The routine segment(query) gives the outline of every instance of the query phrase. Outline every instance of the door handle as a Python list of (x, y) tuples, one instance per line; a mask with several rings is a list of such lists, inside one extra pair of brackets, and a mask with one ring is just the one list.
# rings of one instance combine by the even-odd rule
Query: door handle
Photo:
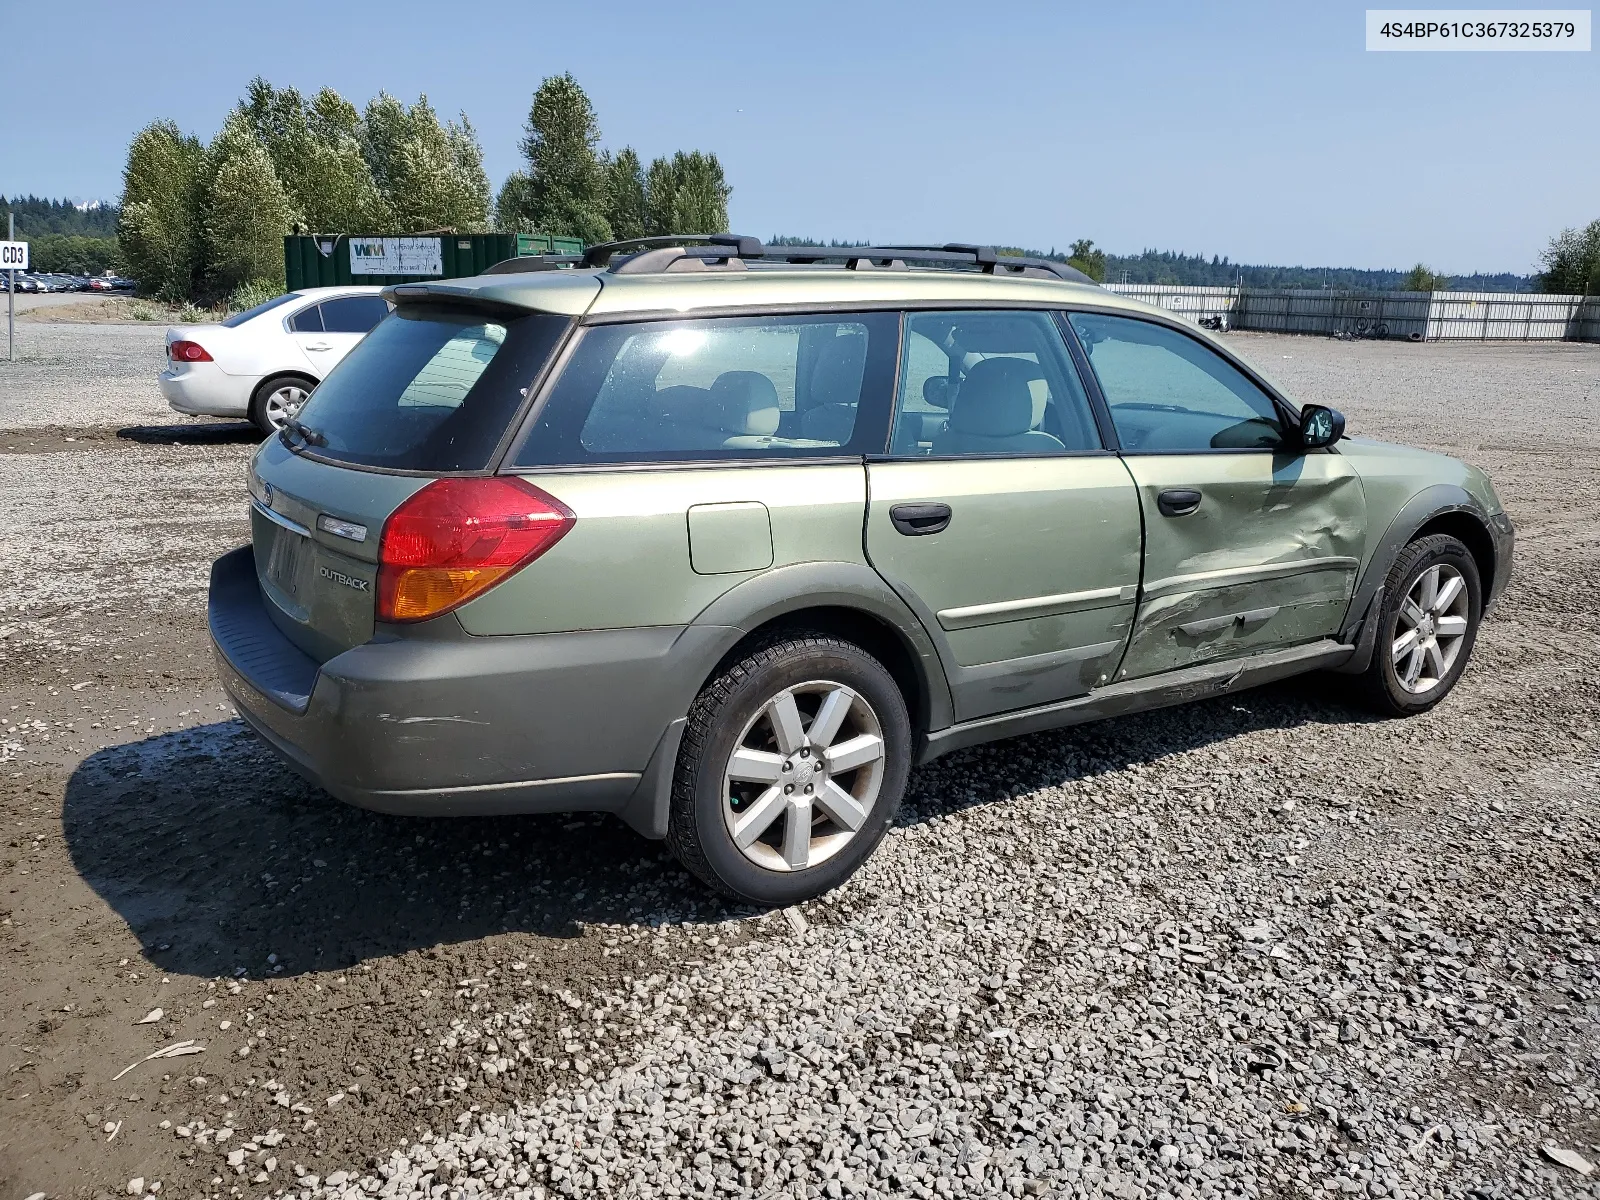
[(1160, 493), (1157, 500), (1158, 508), (1162, 515), (1170, 517), (1186, 516), (1195, 512), (1200, 506), (1202, 499), (1202, 493), (1194, 489), (1169, 489)]
[(952, 509), (947, 503), (922, 503), (898, 504), (890, 508), (891, 521), (898, 532), (908, 536), (935, 534), (947, 528), (952, 518)]
[(305, 348), (309, 351), (327, 351), (333, 348), (331, 345), (324, 343), (309, 344)]

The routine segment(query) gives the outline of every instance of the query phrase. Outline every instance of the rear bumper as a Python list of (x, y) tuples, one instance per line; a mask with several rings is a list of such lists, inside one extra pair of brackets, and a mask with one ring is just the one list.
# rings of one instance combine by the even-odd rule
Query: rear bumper
[(521, 636), (469, 637), (451, 617), (413, 629), (414, 636), (370, 641), (318, 665), (274, 626), (257, 583), (253, 551), (247, 546), (222, 557), (213, 566), (207, 615), (220, 676), (242, 719), (302, 775), (345, 802), (379, 811), (409, 815), (466, 815), (576, 811), (613, 811), (648, 836), (664, 836), (666, 800), (684, 714), (731, 631), (720, 627), (652, 628)]
[(166, 369), (159, 376), (160, 388), (170, 407), (175, 411), (189, 415), (247, 417), (252, 390), (260, 380), (256, 377), (228, 375), (213, 363), (194, 363)]

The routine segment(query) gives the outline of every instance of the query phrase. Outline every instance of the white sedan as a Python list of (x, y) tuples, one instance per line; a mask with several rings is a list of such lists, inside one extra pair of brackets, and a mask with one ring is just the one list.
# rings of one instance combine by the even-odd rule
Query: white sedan
[(314, 387), (389, 310), (377, 286), (309, 288), (286, 294), (214, 324), (172, 326), (166, 336), (168, 367), (160, 375), (160, 387), (171, 408), (183, 414), (249, 418), (266, 434), (272, 434), (294, 415)]

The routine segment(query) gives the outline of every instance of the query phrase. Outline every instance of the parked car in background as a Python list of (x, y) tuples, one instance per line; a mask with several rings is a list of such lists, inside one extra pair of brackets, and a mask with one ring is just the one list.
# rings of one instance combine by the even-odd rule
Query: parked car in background
[(30, 274), (17, 273), (13, 281), (14, 290), (18, 293), (36, 293), (40, 290), (37, 278)]
[(166, 336), (168, 367), (160, 374), (160, 386), (171, 408), (183, 414), (248, 418), (267, 435), (281, 428), (330, 370), (390, 311), (377, 285), (305, 289), (285, 294), (214, 324), (172, 326)]
[(1423, 714), (1451, 693), (1511, 569), (1514, 528), (1483, 471), (1442, 454), (1344, 436), (1344, 418), (1328, 407), (1295, 404), (1219, 340), (1163, 310), (1109, 293), (1065, 265), (972, 247), (774, 247), (724, 234), (710, 244), (623, 243), (590, 248), (585, 269), (538, 271), (507, 263), (478, 278), (397, 285), (388, 316), (251, 462), (252, 543), (221, 558), (211, 572), (209, 623), (223, 681), (242, 718), (287, 760), (339, 798), (381, 811), (434, 815), (603, 810), (660, 839), (709, 886), (746, 902), (789, 905), (834, 887), (862, 863), (894, 819), (911, 767), (961, 747), (1212, 696), (1312, 670), (1342, 670), (1381, 714)]

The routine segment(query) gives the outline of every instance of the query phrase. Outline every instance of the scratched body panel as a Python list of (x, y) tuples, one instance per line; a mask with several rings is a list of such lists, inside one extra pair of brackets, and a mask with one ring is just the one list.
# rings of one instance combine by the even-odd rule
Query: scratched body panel
[[(1130, 645), (1118, 677), (1134, 678), (1205, 661), (1315, 640), (1336, 633), (1347, 609), (1366, 544), (1366, 506), (1361, 480), (1349, 462), (1337, 453), (1281, 454), (1243, 452), (1236, 454), (1129, 455), (1125, 460), (1138, 486), (1145, 516), (1146, 542), (1141, 601)], [(1199, 510), (1184, 516), (1161, 516), (1156, 503), (1160, 492), (1187, 487), (1203, 493)]]

